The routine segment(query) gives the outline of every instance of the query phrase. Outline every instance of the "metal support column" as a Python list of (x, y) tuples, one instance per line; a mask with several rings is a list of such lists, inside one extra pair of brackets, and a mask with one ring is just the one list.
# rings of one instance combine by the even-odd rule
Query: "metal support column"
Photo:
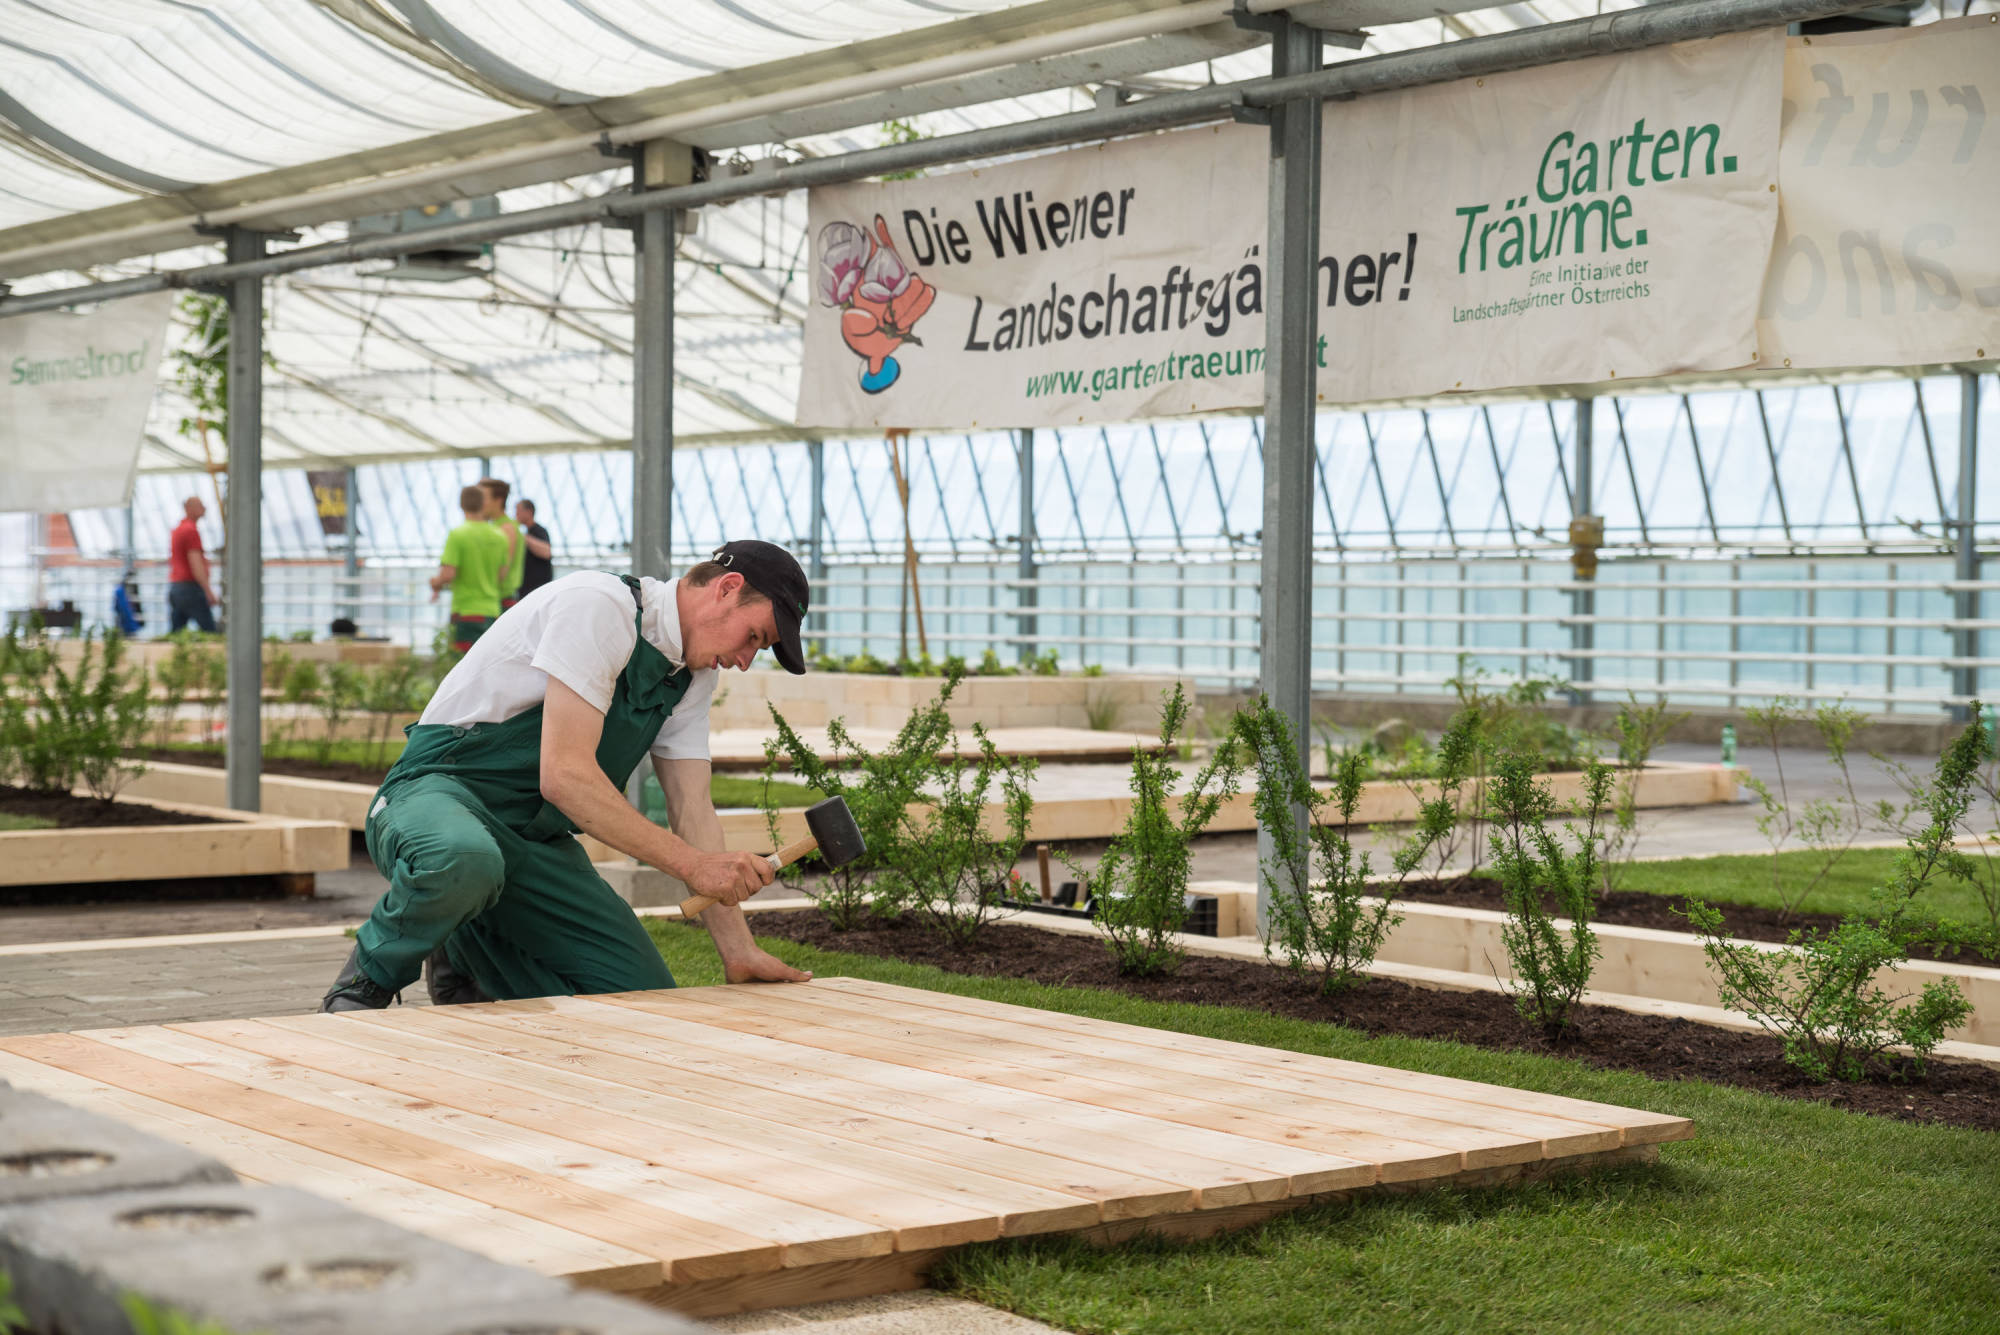
[[(1271, 109), (1266, 258), (1267, 346), (1265, 369), (1263, 515), (1260, 622), (1260, 686), (1291, 725), (1302, 764), (1309, 763), (1312, 578), (1312, 488), (1318, 347), (1318, 255), (1321, 165), (1321, 105), (1315, 97), (1281, 103)], [(1279, 78), (1319, 70), (1322, 57), (1320, 33), (1283, 17), (1272, 25), (1273, 76)], [(1260, 933), (1268, 923), (1271, 886), (1260, 874), (1257, 909)], [(1268, 833), (1259, 832), (1260, 864), (1273, 857)], [(1294, 814), (1303, 833), (1307, 814), (1301, 806)]]
[[(227, 545), (225, 559), (227, 635), (227, 726), (225, 768), (227, 805), (237, 810), (260, 811), (262, 652), (261, 471), (261, 375), (263, 367), (263, 296), (261, 278), (234, 278), (226, 288), (229, 323), (227, 354)], [(265, 256), (265, 238), (262, 234), (231, 227), (225, 242), (228, 263), (247, 263)]]
[[(673, 422), (674, 261), (678, 212), (667, 210), (644, 213), (634, 220), (635, 266), (634, 340), (633, 507), (632, 571), (636, 575), (665, 579), (671, 575), (671, 518)], [(655, 141), (642, 146), (637, 168), (642, 189), (663, 178), (666, 145)]]
[(360, 603), (358, 580), (359, 565), (358, 558), (359, 507), (358, 502), (358, 470), (350, 465), (345, 472), (345, 493), (346, 501), (344, 570), (346, 597), (342, 615), (355, 622), (359, 631)]
[[(1955, 579), (1962, 584), (1978, 581), (1981, 567), (1976, 545), (1979, 376), (1972, 372), (1961, 372), (1958, 494), (1955, 521)], [(1960, 664), (1952, 669), (1952, 694), (1968, 699), (1978, 694), (1979, 675), (1976, 663), (1980, 642), (1979, 632), (1962, 623), (1953, 636), (1953, 654)], [(1976, 591), (1961, 588), (1954, 597), (1955, 617), (1964, 624), (1979, 620), (1982, 600)], [(1954, 705), (1953, 717), (1963, 721), (1971, 719), (1970, 705)]]
[[(809, 497), (808, 577), (812, 586), (812, 600), (816, 603), (826, 600), (825, 523), (825, 441), (816, 439), (808, 442), (810, 472)], [(812, 630), (821, 635), (826, 633), (826, 613), (820, 611), (809, 614), (809, 623)]]
[[(1019, 491), (1018, 579), (1023, 583), (1017, 591), (1017, 605), (1025, 609), (1038, 607), (1037, 571), (1034, 544), (1036, 531), (1034, 510), (1035, 484), (1034, 460), (1035, 434), (1034, 429), (1022, 429), (1017, 432)], [(1037, 647), (1032, 638), (1038, 633), (1038, 617), (1031, 612), (1017, 613), (1017, 634), (1021, 636), (1019, 654), (1021, 662), (1027, 663), (1035, 657)]]
[[(1570, 506), (1572, 521), (1591, 514), (1594, 492), (1594, 399), (1576, 399), (1574, 483)], [(1571, 678), (1576, 704), (1585, 705), (1591, 702), (1590, 682), (1594, 676), (1594, 625), (1585, 619), (1571, 623), (1571, 643), (1576, 655), (1572, 660)], [(1572, 613), (1579, 618), (1594, 617), (1596, 610), (1594, 589), (1580, 589), (1572, 595)], [(1589, 576), (1575, 575), (1578, 583), (1595, 582), (1594, 568)]]

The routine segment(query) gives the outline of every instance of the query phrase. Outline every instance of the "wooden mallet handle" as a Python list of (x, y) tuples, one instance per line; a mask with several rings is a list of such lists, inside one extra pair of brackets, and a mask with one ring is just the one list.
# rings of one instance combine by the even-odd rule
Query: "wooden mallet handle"
[[(817, 837), (809, 836), (785, 846), (774, 853), (766, 856), (774, 871), (780, 870), (819, 848)], [(680, 904), (683, 918), (697, 917), (702, 911), (718, 902), (705, 896), (692, 895)]]

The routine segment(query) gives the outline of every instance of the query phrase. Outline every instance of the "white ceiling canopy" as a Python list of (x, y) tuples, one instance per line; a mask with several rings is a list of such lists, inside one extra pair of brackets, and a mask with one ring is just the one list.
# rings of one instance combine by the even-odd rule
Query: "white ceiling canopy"
[[(353, 217), (494, 194), (507, 213), (626, 189), (630, 167), (604, 148), (665, 136), (724, 159), (804, 159), (1085, 110), (1103, 96), (1143, 95), (1268, 74), (1262, 35), (1230, 23), (1231, 0), (364, 0), (0, 0), (0, 277), (22, 293), (216, 262), (220, 246), (200, 229), (225, 224), (300, 232), (302, 245), (343, 239)], [(265, 457), (269, 466), (624, 447), (631, 435), (631, 234), (594, 225), (512, 238), (491, 246), (490, 272), (440, 284), (362, 275), (351, 266), (309, 270), (269, 281)], [(674, 431), (683, 446), (798, 438), (791, 424), (806, 300), (803, 193), (704, 208), (679, 244)], [(1329, 61), (1397, 51), (1631, 7), (1630, 0), (1538, 0), (1480, 9), (1467, 0), (1334, 0), (1312, 6), (1316, 19), (1367, 33), (1328, 50)], [(165, 472), (201, 463), (202, 443), (177, 431), (187, 406), (169, 382), (156, 398), (143, 468)]]

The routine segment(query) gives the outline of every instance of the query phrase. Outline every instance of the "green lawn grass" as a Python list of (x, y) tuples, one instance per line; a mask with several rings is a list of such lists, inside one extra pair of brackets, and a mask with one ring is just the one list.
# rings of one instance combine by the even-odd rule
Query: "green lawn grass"
[(54, 828), (55, 821), (40, 817), (0, 813), (0, 831), (22, 831)]
[[(1821, 862), (1815, 853), (1792, 851), (1777, 855), (1782, 892), (1773, 887), (1771, 854), (1730, 855), (1634, 863), (1619, 874), (1618, 889), (1703, 899), (1709, 902), (1774, 907), (1814, 876)], [(1860, 849), (1847, 852), (1822, 882), (1796, 906), (1803, 912), (1839, 914), (1870, 909), (1870, 891), (1889, 882), (1898, 849)], [(1989, 921), (1987, 910), (1977, 889), (1966, 882), (1936, 877), (1919, 901), (1939, 916), (1977, 925)], [(1984, 855), (1974, 850), (1967, 855), (1983, 868)]]
[[(336, 739), (329, 754), (322, 756), (319, 744), (307, 741), (266, 742), (262, 751), (268, 757), (361, 766), (388, 765), (400, 756), (405, 743), (398, 737), (379, 751), (372, 742)], [(716, 807), (757, 807), (762, 801), (762, 778), (717, 774), (711, 777), (711, 796)], [(775, 800), (780, 807), (807, 806), (819, 800), (824, 795), (805, 785), (774, 780), (772, 787)], [(206, 749), (195, 743), (175, 743), (166, 749), (191, 752)]]
[[(1143, 1240), (1104, 1251), (1055, 1238), (991, 1244), (957, 1253), (935, 1279), (941, 1286), (1071, 1331), (1215, 1335), (1310, 1332), (1796, 1332), (1995, 1330), (2000, 1320), (2000, 1135), (1901, 1123), (1697, 1082), (1663, 1082), (1546, 1057), (1490, 1052), (1452, 1043), (1368, 1037), (1341, 1027), (1217, 1007), (1151, 1003), (1100, 991), (977, 978), (765, 938), (763, 946), (800, 967), (1004, 1002), (1685, 1115), (1697, 1122), (1697, 1140), (1664, 1146), (1660, 1163), (1524, 1187), (1435, 1191), (1304, 1211), (1243, 1232), (1196, 1244)], [(646, 922), (682, 985), (719, 983), (720, 969), (703, 933), (668, 920)]]

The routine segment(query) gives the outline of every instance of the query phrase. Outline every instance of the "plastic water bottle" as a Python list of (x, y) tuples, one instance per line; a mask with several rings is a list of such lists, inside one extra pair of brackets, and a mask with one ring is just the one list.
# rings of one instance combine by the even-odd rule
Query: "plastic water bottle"
[(1737, 737), (1733, 724), (1724, 724), (1721, 731), (1721, 763), (1734, 766), (1737, 756)]

